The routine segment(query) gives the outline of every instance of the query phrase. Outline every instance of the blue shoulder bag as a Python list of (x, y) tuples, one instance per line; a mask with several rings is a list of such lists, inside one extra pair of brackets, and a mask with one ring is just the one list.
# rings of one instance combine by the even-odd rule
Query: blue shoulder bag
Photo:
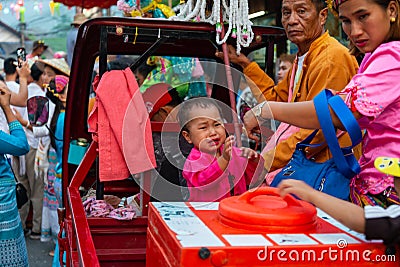
[[(332, 158), (322, 163), (319, 163), (307, 158), (305, 154), (305, 148), (319, 146), (322, 144), (310, 144), (318, 131), (316, 130), (304, 140), (296, 145), (296, 149), (287, 165), (276, 175), (270, 186), (275, 187), (284, 179), (291, 179), (302, 180), (315, 189), (336, 197), (342, 199), (347, 200), (349, 196), (349, 187), (351, 178), (360, 172), (360, 167), (352, 152), (352, 148), (362, 141), (362, 136), (361, 130), (356, 120), (350, 110), (339, 96), (333, 96), (332, 92), (328, 90), (324, 90), (314, 98), (314, 104), (316, 111), (326, 142), (332, 154)], [(333, 110), (347, 131), (352, 141), (352, 146), (341, 148), (337, 139), (336, 132), (330, 114), (329, 106)]]

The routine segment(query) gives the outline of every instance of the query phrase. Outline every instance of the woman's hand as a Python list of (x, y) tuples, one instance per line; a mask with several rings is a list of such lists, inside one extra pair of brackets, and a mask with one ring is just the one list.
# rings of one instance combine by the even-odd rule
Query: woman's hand
[(31, 73), (29, 65), (27, 61), (26, 61), (24, 62), (23, 62), (21, 67), (19, 68), (18, 66), (16, 69), (20, 80), (23, 79), (27, 80), (29, 77)]
[(25, 125), (27, 124), (25, 120), (24, 120), (22, 116), (18, 110), (14, 108), (13, 111), (16, 118), (21, 124), (21, 125)]
[(258, 153), (252, 149), (245, 147), (241, 147), (240, 149), (242, 153), (241, 152), (241, 156), (249, 159), (254, 160), (258, 159)]
[(258, 142), (260, 141), (259, 135), (261, 134), (260, 125), (253, 111), (254, 110), (250, 110), (246, 112), (243, 118), (243, 122), (246, 132), (246, 133), (249, 138)]
[(9, 123), (16, 120), (16, 119), (12, 111), (10, 106), (11, 92), (8, 88), (4, 82), (0, 82), (0, 105), (3, 110), (5, 116), (8, 123)]
[(0, 85), (0, 105), (3, 109), (10, 106), (11, 91), (6, 87), (5, 83), (1, 82)]

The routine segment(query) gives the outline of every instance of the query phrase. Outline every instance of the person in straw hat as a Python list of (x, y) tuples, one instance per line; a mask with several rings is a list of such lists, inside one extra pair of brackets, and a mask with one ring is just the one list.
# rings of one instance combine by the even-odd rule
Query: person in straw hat
[(70, 69), (65, 59), (61, 58), (54, 58), (50, 59), (40, 59), (36, 62), (42, 67), (43, 71), (44, 78), (43, 79), (45, 84), (49, 83), (51, 79), (55, 77), (55, 75), (64, 75), (69, 77), (70, 75)]
[(48, 47), (43, 40), (37, 40), (33, 42), (32, 52), (31, 53), (26, 55), (26, 58), (29, 59), (34, 59), (41, 58), (41, 57), (44, 52)]
[(81, 24), (87, 20), (86, 16), (82, 13), (78, 13), (74, 16), (74, 20), (71, 24), (71, 28), (67, 34), (67, 39), (66, 43), (67, 49), (67, 61), (69, 66), (71, 67), (74, 49), (76, 41), (78, 30)]

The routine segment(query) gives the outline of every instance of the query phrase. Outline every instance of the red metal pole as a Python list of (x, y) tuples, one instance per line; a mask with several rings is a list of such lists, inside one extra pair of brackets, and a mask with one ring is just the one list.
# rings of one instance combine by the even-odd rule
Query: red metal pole
[[(242, 146), (241, 137), (241, 128), (239, 124), (238, 118), (236, 110), (236, 103), (234, 89), (230, 63), (228, 53), (228, 48), (226, 43), (222, 43), (222, 49), (223, 51), (225, 68), (227, 81), (229, 93), (231, 109), (232, 109), (233, 120), (234, 128), (236, 139), (237, 146), (240, 147)], [(221, 11), (221, 17), (220, 22), (222, 27), (221, 28), (221, 39), (223, 39), (225, 35), (225, 29), (223, 21), (222, 9)]]

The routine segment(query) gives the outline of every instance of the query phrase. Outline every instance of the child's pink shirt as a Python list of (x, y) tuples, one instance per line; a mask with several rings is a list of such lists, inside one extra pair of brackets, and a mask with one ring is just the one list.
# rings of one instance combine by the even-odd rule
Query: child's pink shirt
[(249, 185), (253, 178), (256, 179), (260, 176), (264, 165), (263, 159), (259, 154), (259, 162), (257, 163), (241, 156), (241, 150), (233, 146), (231, 159), (226, 170), (223, 172), (219, 166), (216, 157), (207, 153), (203, 153), (196, 148), (192, 149), (185, 163), (183, 171), (183, 176), (186, 180), (190, 194), (189, 201), (219, 201), (224, 198), (231, 196), (230, 189), (229, 175), (233, 177), (234, 185), (234, 195), (240, 195), (246, 191), (246, 185)]
[(366, 54), (360, 66), (359, 72), (352, 79), (346, 87), (345, 91), (349, 92), (345, 102), (354, 110), (356, 109), (363, 117), (358, 120), (360, 127), (366, 130), (362, 145), (363, 153), (359, 161), (361, 168), (360, 174), (353, 178), (352, 185), (356, 187), (361, 193), (366, 194), (366, 193), (379, 194), (389, 187), (394, 187), (394, 182), (393, 177), (379, 172), (374, 166), (374, 161), (378, 156), (396, 157), (400, 157), (400, 41), (394, 41), (380, 45), (373, 53)]

